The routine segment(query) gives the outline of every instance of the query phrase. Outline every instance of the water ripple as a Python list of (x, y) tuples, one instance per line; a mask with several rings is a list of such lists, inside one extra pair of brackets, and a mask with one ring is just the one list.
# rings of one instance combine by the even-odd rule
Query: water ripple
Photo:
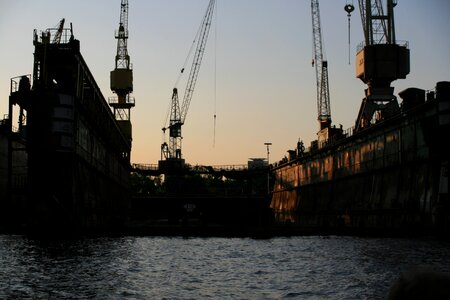
[(264, 240), (229, 238), (186, 238), (142, 237), (98, 238), (62, 241), (42, 241), (29, 239), (22, 236), (0, 235), (0, 299), (252, 299), (384, 299), (393, 280), (403, 271), (415, 265), (427, 265), (450, 273), (450, 243), (428, 239), (388, 239), (341, 237), (304, 237), (276, 238)]

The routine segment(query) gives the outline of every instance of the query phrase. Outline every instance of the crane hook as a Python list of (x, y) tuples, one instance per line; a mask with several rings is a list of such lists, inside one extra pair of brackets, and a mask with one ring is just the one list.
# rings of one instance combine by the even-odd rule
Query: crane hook
[(348, 63), (350, 66), (350, 20), (351, 14), (354, 10), (354, 8), (353, 4), (348, 3), (344, 6), (344, 10), (347, 12), (348, 20)]
[(351, 12), (355, 11), (354, 10), (354, 6), (351, 4), (346, 4), (344, 8), (347, 13), (348, 13), (348, 17), (352, 16), (351, 15)]

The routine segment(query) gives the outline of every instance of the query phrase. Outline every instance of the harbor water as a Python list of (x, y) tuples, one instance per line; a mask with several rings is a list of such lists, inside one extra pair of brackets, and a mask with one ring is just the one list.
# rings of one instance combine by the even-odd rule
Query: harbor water
[(62, 240), (38, 240), (19, 235), (0, 235), (0, 299), (385, 299), (391, 285), (401, 273), (417, 266), (424, 266), (450, 273), (450, 241), (427, 238), (370, 238), (335, 236), (316, 236), (278, 237), (267, 239), (237, 238), (129, 237), (104, 237)]

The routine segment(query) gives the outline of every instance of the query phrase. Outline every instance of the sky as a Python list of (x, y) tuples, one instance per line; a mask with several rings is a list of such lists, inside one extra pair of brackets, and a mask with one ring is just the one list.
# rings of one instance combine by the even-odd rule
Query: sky
[[(270, 142), (269, 162), (281, 160), (300, 138), (308, 146), (317, 136), (318, 131), (315, 69), (311, 64), (313, 54), (311, 5), (309, 0), (217, 0), (213, 20), (190, 106), (182, 130), (183, 141), (182, 152), (187, 163), (205, 165), (225, 165), (246, 164), (249, 158), (267, 158), (266, 142)], [(168, 111), (173, 89), (210, 0), (129, 0), (128, 26), (129, 30), (128, 50), (133, 68), (133, 94), (136, 104), (131, 113), (133, 136), (131, 159), (132, 163), (157, 164), (161, 156), (161, 143), (165, 141), (162, 132)], [(80, 41), (82, 54), (105, 98), (114, 96), (109, 85), (109, 76), (114, 67), (117, 44), (114, 33), (118, 28), (120, 12), (120, 0), (39, 0), (0, 0), (0, 34), (2, 41), (0, 49), (0, 117), (7, 113), (11, 78), (33, 72), (33, 30), (41, 31), (56, 27), (63, 17), (67, 28), (72, 23), (75, 38)], [(407, 78), (393, 81), (395, 95), (410, 86), (432, 91), (438, 81), (450, 81), (450, 0), (399, 0), (394, 12), (397, 40), (408, 41), (410, 50), (410, 73)], [(355, 77), (355, 63), (356, 47), (363, 39), (361, 20), (356, 0), (320, 0), (320, 14), (324, 54), (328, 64), (332, 123), (345, 129), (353, 126), (364, 95), (365, 84)], [(355, 9), (350, 20), (350, 46), (348, 36), (348, 18), (343, 6), (353, 2)], [(177, 86), (181, 100), (189, 72), (185, 71), (184, 76)]]

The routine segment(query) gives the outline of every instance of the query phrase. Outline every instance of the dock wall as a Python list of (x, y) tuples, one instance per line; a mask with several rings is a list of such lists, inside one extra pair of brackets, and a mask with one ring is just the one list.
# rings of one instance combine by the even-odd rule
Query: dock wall
[(407, 111), (400, 115), (346, 138), (332, 145), (304, 155), (274, 168), (274, 176), (275, 180), (271, 205), (278, 222), (291, 222), (303, 227), (319, 228), (338, 227), (382, 229), (435, 228), (449, 228), (450, 221), (448, 193), (448, 158), (449, 148), (443, 142), (449, 131), (449, 99), (446, 97), (431, 101)]

